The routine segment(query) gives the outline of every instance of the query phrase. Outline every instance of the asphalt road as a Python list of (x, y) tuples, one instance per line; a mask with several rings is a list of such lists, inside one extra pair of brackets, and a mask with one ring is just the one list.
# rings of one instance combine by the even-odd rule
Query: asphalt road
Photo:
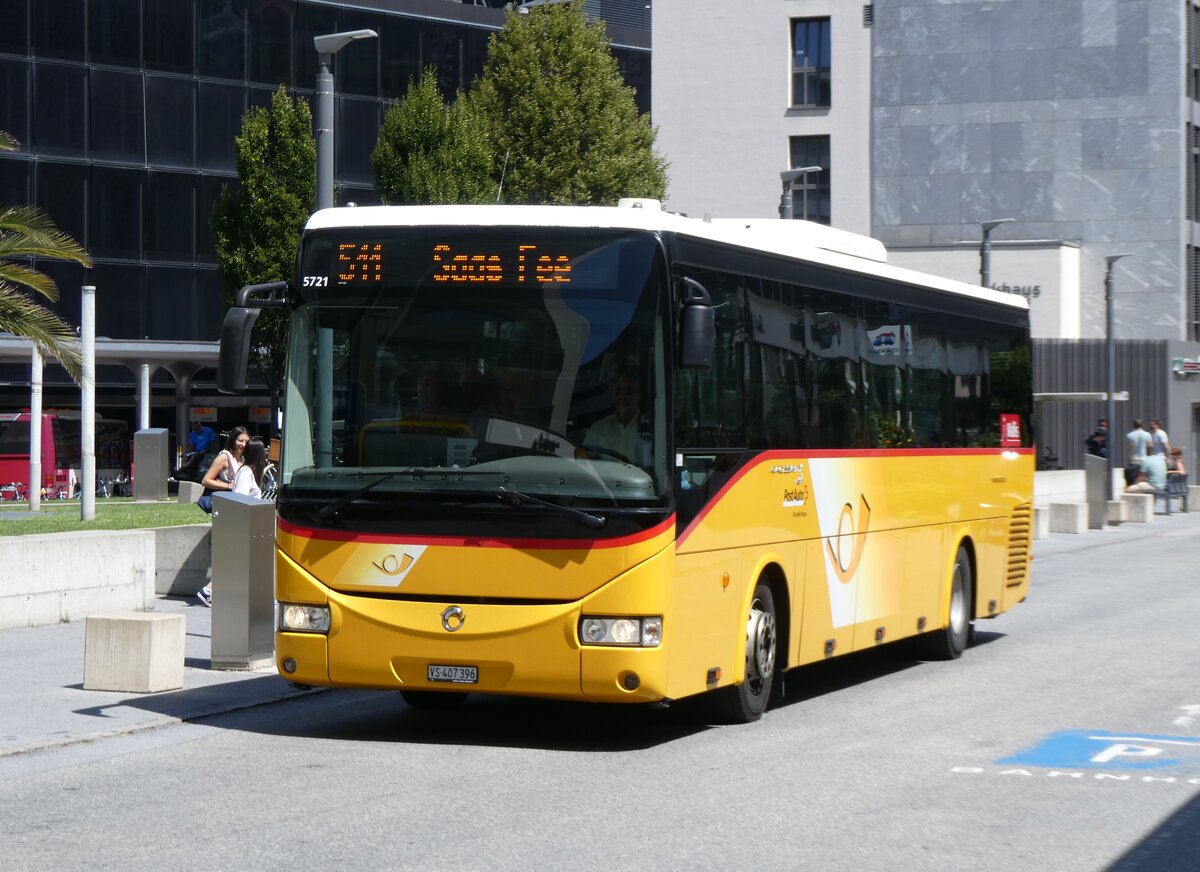
[(392, 693), (328, 692), (153, 731), (0, 759), (0, 868), (11, 870), (312, 868), (456, 870), (560, 869), (1069, 870), (1200, 870), (1200, 629), (1200, 524), (1191, 518), (1038, 542), (1032, 592), (1026, 604), (978, 627), (977, 642), (958, 663), (919, 663), (894, 646), (789, 673), (787, 700), (756, 725), (706, 727), (692, 708), (634, 709), (480, 697), (453, 713), (414, 712)]

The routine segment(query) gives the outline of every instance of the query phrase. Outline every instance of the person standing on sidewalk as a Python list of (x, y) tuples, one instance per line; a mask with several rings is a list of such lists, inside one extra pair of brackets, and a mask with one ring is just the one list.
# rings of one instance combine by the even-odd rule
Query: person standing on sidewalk
[(235, 474), (233, 492), (261, 499), (262, 495), (261, 487), (263, 474), (268, 465), (266, 448), (260, 439), (255, 438), (250, 440), (246, 445), (242, 458), (243, 463)]
[[(234, 482), (238, 471), (243, 465), (242, 456), (250, 439), (248, 432), (245, 427), (237, 426), (230, 431), (226, 446), (214, 460), (202, 482), (206, 490), (205, 496), (211, 497), (211, 492), (233, 492)], [(211, 583), (198, 590), (197, 596), (201, 603), (207, 607), (212, 606), (212, 588)]]
[(1135, 419), (1133, 423), (1133, 429), (1126, 434), (1127, 452), (1125, 467), (1125, 477), (1127, 486), (1133, 484), (1141, 471), (1143, 460), (1150, 452), (1152, 437), (1144, 428), (1141, 419)]
[(1161, 455), (1165, 458), (1170, 456), (1171, 452), (1168, 435), (1162, 427), (1159, 419), (1151, 419), (1150, 425), (1151, 443), (1151, 448), (1149, 453)]

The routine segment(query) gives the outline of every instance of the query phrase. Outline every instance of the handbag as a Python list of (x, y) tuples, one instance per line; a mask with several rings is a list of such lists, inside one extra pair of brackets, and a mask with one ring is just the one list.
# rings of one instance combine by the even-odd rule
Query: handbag
[(206, 514), (211, 514), (213, 510), (212, 497), (213, 491), (206, 489), (199, 499), (197, 500), (197, 504)]

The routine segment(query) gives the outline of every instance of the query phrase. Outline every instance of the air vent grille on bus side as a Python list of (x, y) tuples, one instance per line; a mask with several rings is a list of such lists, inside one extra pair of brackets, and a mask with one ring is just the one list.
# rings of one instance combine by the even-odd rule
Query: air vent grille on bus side
[(1010, 587), (1020, 586), (1025, 580), (1028, 572), (1032, 541), (1032, 505), (1027, 503), (1015, 506), (1010, 521), (1006, 585)]

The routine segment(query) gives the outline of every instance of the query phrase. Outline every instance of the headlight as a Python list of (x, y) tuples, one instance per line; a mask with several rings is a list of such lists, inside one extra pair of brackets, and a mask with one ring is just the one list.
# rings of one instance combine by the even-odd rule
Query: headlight
[(328, 633), (330, 625), (330, 611), (328, 607), (285, 603), (278, 603), (278, 609), (279, 619), (278, 628), (282, 631), (322, 633)]
[(580, 621), (580, 642), (585, 645), (594, 645), (632, 647), (659, 647), (662, 639), (662, 619), (658, 617), (607, 617), (585, 616)]

